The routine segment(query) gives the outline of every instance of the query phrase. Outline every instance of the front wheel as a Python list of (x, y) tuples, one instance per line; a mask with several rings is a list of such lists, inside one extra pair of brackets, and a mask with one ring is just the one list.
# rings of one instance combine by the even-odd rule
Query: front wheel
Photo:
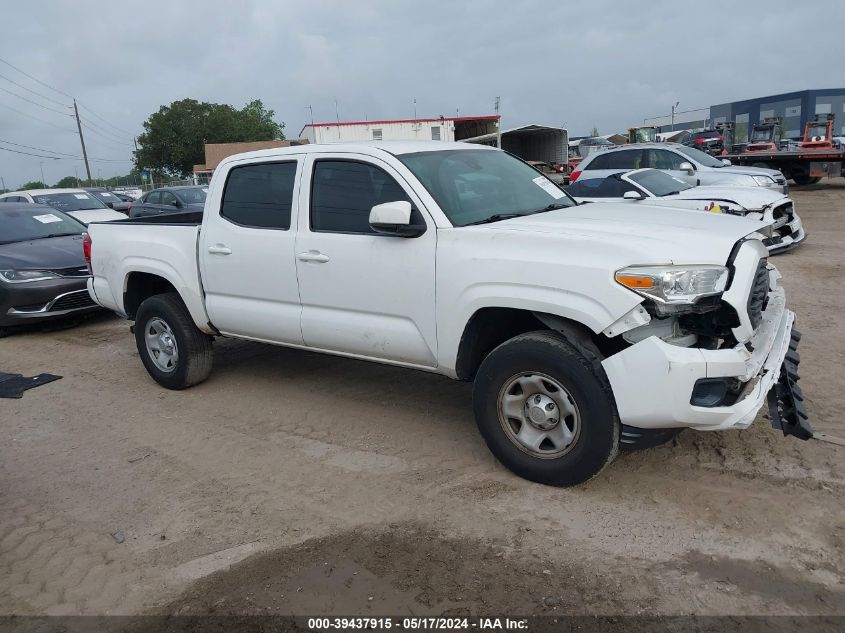
[(620, 422), (606, 376), (600, 365), (597, 350), (567, 339), (557, 332), (539, 331), (520, 335), (502, 344), (487, 356), (480, 367), (474, 383), (473, 400), (477, 425), (490, 450), (505, 466), (518, 475), (532, 481), (555, 486), (570, 486), (589, 480), (611, 463), (619, 449)]
[(180, 297), (177, 293), (166, 293), (150, 297), (142, 302), (137, 312), (135, 327), (136, 346), (146, 369), (156, 382), (169, 389), (183, 389), (201, 382), (206, 379), (212, 368), (212, 339), (197, 328)]

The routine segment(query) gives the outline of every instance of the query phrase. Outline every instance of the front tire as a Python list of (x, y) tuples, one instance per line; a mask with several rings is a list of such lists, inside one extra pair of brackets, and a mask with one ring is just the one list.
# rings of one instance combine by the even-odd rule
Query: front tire
[(136, 314), (135, 331), (136, 345), (144, 366), (155, 381), (169, 389), (180, 390), (199, 383), (206, 379), (211, 371), (213, 358), (211, 338), (196, 327), (182, 300), (177, 293), (165, 293), (147, 298), (141, 304)]
[(474, 381), (473, 400), (477, 425), (489, 448), (502, 464), (521, 477), (540, 483), (557, 486), (572, 486), (591, 479), (612, 462), (619, 450), (620, 423), (611, 390), (595, 347), (589, 342), (568, 339), (558, 332), (538, 331), (519, 335), (497, 347), (483, 361)]

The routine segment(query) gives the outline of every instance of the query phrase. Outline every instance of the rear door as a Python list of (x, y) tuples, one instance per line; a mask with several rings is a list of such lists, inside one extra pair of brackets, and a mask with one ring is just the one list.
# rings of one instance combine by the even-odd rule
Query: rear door
[(154, 215), (158, 213), (158, 209), (160, 205), (161, 195), (161, 191), (152, 191), (145, 195), (140, 202), (133, 205), (132, 216), (135, 217), (144, 217)]
[[(295, 250), (302, 305), (302, 333), (307, 346), (325, 350), (428, 367), (436, 367), (435, 284), (436, 228), (408, 182), (392, 166), (378, 158), (353, 154), (330, 154), (309, 155), (306, 172), (311, 178), (301, 187), (299, 224)], [(369, 226), (369, 213), (374, 205), (401, 200), (409, 201), (413, 207), (412, 223), (425, 222), (427, 231), (414, 239), (377, 234)]]
[(263, 162), (235, 163), (222, 176), (226, 185), (211, 190), (198, 248), (207, 311), (213, 325), (223, 333), (272, 342), (302, 345), (300, 320), (301, 310), (294, 253), (295, 235), (295, 203), (303, 161), (296, 154)]

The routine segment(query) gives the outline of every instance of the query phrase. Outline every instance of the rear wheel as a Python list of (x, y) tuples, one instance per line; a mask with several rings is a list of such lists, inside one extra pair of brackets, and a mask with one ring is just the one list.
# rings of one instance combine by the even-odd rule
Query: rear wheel
[(757, 168), (769, 168), (769, 166), (767, 163), (758, 161), (754, 163), (750, 166)]
[(614, 401), (596, 350), (568, 339), (556, 332), (538, 331), (517, 336), (501, 345), (488, 355), (480, 367), (475, 380), (473, 394), (475, 417), (480, 431), (491, 451), (505, 466), (521, 477), (547, 485), (566, 486), (581, 483), (595, 476), (612, 461), (618, 452), (620, 427)]
[(135, 330), (136, 346), (146, 369), (156, 382), (169, 389), (182, 389), (201, 382), (207, 378), (212, 368), (212, 339), (197, 328), (178, 294), (167, 293), (150, 297), (141, 303), (136, 316)]
[(811, 184), (813, 179), (810, 177), (808, 172), (804, 171), (797, 171), (792, 173), (792, 178), (796, 185), (802, 186), (806, 185)]

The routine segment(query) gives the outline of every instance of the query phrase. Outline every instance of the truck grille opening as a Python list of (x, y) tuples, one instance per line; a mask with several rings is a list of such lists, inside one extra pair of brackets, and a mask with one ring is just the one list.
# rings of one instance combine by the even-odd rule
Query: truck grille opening
[(768, 301), (769, 287), (769, 275), (767, 258), (760, 259), (748, 299), (747, 310), (752, 327), (756, 329), (762, 321), (762, 314), (766, 307)]

